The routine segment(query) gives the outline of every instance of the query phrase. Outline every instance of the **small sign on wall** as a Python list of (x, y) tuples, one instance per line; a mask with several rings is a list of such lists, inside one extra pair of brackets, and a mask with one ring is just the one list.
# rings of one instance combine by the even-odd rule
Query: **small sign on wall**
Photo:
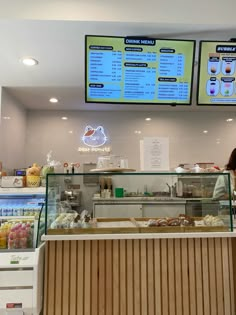
[(170, 169), (169, 164), (169, 138), (167, 137), (145, 137), (144, 139), (140, 141), (140, 160), (141, 170), (146, 171), (166, 171)]
[[(98, 185), (99, 183), (99, 177), (98, 175), (94, 175), (92, 172), (91, 175), (84, 175), (83, 178), (83, 183), (87, 185)], [(83, 166), (83, 172), (85, 173), (89, 173), (91, 169), (97, 168), (96, 167), (96, 163), (84, 163)]]

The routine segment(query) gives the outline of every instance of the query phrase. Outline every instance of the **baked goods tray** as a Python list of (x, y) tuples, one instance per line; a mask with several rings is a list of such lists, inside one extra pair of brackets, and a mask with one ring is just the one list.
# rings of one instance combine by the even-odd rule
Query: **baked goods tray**
[(79, 228), (66, 228), (48, 229), (47, 234), (51, 235), (80, 234), (114, 234), (137, 233), (172, 233), (211, 232), (224, 232), (228, 231), (228, 226), (148, 226), (147, 223), (151, 218), (95, 218), (92, 222), (89, 227)]
[(111, 234), (134, 233), (140, 233), (139, 228), (133, 218), (94, 218), (91, 223), (89, 227), (73, 228), (48, 229), (48, 234), (58, 235), (61, 234)]
[[(193, 225), (185, 226), (148, 226), (147, 223), (150, 219), (153, 220), (157, 220), (161, 218), (135, 218), (136, 224), (138, 225), (139, 229), (139, 233), (182, 233), (203, 232), (225, 232), (229, 231), (228, 227), (226, 226), (191, 226)], [(195, 218), (198, 220), (201, 218)]]

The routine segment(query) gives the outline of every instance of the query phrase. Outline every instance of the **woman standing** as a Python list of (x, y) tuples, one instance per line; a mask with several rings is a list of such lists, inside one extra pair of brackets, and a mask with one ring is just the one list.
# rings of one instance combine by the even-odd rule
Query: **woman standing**
[[(225, 168), (224, 173), (229, 173), (230, 175), (230, 185), (232, 198), (234, 198), (235, 194), (236, 186), (236, 148), (234, 148), (230, 156), (228, 163), (227, 163)], [(225, 176), (220, 175), (217, 179), (213, 194), (213, 198), (216, 199), (227, 199), (229, 198), (228, 181), (226, 176)]]

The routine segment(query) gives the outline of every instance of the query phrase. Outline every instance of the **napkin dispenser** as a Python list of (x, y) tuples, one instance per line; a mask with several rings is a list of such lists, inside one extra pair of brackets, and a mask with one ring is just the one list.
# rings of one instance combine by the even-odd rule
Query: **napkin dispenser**
[(6, 188), (19, 188), (24, 187), (24, 177), (22, 176), (2, 176), (1, 183), (1, 187)]

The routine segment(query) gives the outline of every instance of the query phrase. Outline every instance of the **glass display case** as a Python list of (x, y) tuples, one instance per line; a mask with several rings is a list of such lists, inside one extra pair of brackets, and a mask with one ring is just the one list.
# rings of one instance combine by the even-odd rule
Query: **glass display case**
[(44, 211), (45, 197), (45, 188), (0, 188), (0, 293), (0, 314), (32, 314), (37, 315), (41, 314), (43, 299), (43, 283), (44, 261), (44, 243), (41, 242), (41, 236), (45, 229), (44, 223), (45, 221)]
[[(230, 181), (230, 175), (226, 173), (187, 173), (181, 174), (168, 172), (164, 173), (127, 172), (93, 173), (66, 174), (47, 174), (45, 220), (45, 234), (73, 234), (96, 233), (137, 233), (192, 232), (214, 232), (233, 231), (232, 216), (232, 207)], [(224, 193), (215, 195), (214, 190), (218, 182), (224, 183)], [(92, 176), (97, 177), (97, 181), (90, 182), (85, 179)]]
[(25, 191), (24, 188), (14, 189), (5, 189), (1, 188), (0, 191), (0, 252), (4, 250), (18, 250), (33, 249), (37, 246), (38, 228), (40, 227), (40, 232), (44, 231), (44, 226), (42, 226), (43, 218), (41, 220), (41, 227), (39, 225), (39, 217), (45, 202), (45, 193), (29, 190)]

